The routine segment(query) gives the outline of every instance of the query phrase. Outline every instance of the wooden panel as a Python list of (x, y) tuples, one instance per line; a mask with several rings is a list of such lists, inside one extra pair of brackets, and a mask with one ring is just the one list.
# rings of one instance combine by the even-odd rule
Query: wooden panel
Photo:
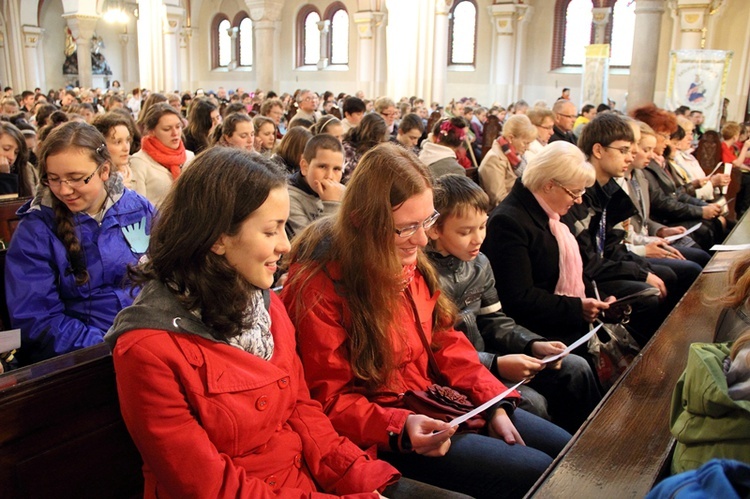
[[(696, 281), (638, 357), (584, 424), (568, 446), (530, 491), (527, 497), (550, 498), (596, 498), (600, 497), (639, 498), (645, 496), (652, 487), (668, 470), (674, 441), (669, 430), (669, 417), (672, 391), (686, 364), (690, 344), (694, 342), (711, 342), (720, 308), (704, 303), (704, 296), (719, 296), (726, 286), (726, 273), (700, 274)], [(750, 218), (744, 217), (726, 241), (733, 244), (750, 242)]]
[(93, 497), (132, 497), (141, 494), (143, 486), (140, 457), (126, 430), (119, 411), (112, 360), (107, 346), (102, 344), (0, 375), (0, 480), (2, 497)]
[(18, 224), (19, 219), (15, 212), (29, 200), (29, 198), (17, 198), (13, 199), (0, 201), (0, 239), (6, 243), (6, 245), (10, 243), (13, 234)]

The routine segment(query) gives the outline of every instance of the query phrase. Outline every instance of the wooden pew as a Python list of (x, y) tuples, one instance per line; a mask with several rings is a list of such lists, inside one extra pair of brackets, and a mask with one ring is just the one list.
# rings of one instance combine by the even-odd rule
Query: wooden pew
[(131, 440), (120, 415), (112, 360), (107, 345), (101, 344), (0, 375), (0, 497), (19, 498), (126, 498), (142, 496), (143, 486), (140, 455)]
[(14, 197), (16, 198), (4, 199), (0, 199), (0, 238), (7, 246), (10, 242), (13, 234), (20, 220), (16, 214), (17, 210), (31, 198), (26, 197), (22, 198)]
[[(669, 429), (669, 415), (673, 388), (685, 367), (690, 344), (694, 342), (712, 342), (715, 324), (721, 308), (704, 302), (705, 296), (719, 296), (726, 287), (726, 272), (714, 273), (702, 273), (641, 353), (587, 420), (571, 442), (530, 491), (526, 497), (553, 498), (644, 497), (656, 482), (668, 474), (674, 441)], [(728, 244), (750, 243), (750, 218), (744, 216), (727, 239)]]

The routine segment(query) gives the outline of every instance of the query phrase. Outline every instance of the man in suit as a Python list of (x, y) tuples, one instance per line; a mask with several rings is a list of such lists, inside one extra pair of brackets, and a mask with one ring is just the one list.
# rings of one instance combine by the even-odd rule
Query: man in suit
[(564, 140), (576, 145), (577, 143), (577, 137), (572, 133), (577, 116), (577, 108), (571, 101), (563, 99), (559, 99), (553, 106), (552, 110), (555, 115), (555, 121), (553, 130), (553, 134), (548, 141), (550, 143), (559, 140)]

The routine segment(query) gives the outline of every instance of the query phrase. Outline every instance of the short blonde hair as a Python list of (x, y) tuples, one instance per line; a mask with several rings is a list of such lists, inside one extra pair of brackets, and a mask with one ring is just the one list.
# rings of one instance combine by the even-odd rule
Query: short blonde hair
[(507, 138), (510, 135), (520, 138), (527, 139), (530, 141), (536, 139), (538, 133), (536, 128), (529, 119), (527, 115), (519, 114), (510, 117), (503, 126), (502, 136)]
[(687, 133), (691, 132), (693, 131), (695, 127), (694, 123), (685, 117), (681, 115), (679, 115), (678, 117), (677, 115), (677, 120), (678, 126), (679, 126)]
[(538, 191), (549, 181), (554, 180), (565, 185), (583, 182), (587, 188), (594, 184), (596, 175), (593, 166), (587, 162), (583, 152), (574, 145), (565, 141), (556, 141), (544, 147), (527, 165), (522, 176), (522, 182), (524, 186), (533, 192)]

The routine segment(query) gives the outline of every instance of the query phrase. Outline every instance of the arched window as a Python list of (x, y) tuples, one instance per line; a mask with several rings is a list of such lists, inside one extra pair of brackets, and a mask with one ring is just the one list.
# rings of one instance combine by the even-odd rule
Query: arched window
[(349, 61), (348, 57), (349, 53), (349, 18), (348, 13), (343, 3), (339, 2), (335, 2), (326, 9), (326, 14), (325, 18), (330, 21), (329, 46), (330, 65), (346, 65)]
[(592, 30), (592, 11), (593, 5), (591, 0), (571, 0), (568, 4), (566, 11), (565, 32), (563, 51), (562, 64), (568, 66), (582, 65), (585, 58), (585, 46), (591, 44)]
[(613, 7), (612, 16), (612, 20), (610, 62), (610, 66), (622, 66), (629, 67), (631, 63), (635, 23), (635, 0), (617, 0)]
[(320, 58), (320, 36), (317, 24), (321, 19), (320, 14), (314, 6), (308, 4), (302, 7), (299, 12), (297, 18), (297, 45), (297, 51), (296, 58), (298, 67), (307, 66), (315, 66), (318, 62)]
[(238, 47), (237, 49), (239, 66), (246, 67), (252, 67), (253, 63), (253, 35), (252, 22), (249, 17), (245, 17), (238, 23), (239, 31), (237, 39)]
[(474, 0), (460, 0), (454, 4), (451, 10), (449, 19), (449, 34), (448, 65), (470, 66), (474, 66), (476, 58), (477, 14), (477, 7)]
[(226, 15), (222, 14), (217, 14), (214, 18), (211, 29), (212, 45), (212, 68), (228, 67), (231, 57), (231, 39), (228, 32), (230, 26), (230, 22)]

